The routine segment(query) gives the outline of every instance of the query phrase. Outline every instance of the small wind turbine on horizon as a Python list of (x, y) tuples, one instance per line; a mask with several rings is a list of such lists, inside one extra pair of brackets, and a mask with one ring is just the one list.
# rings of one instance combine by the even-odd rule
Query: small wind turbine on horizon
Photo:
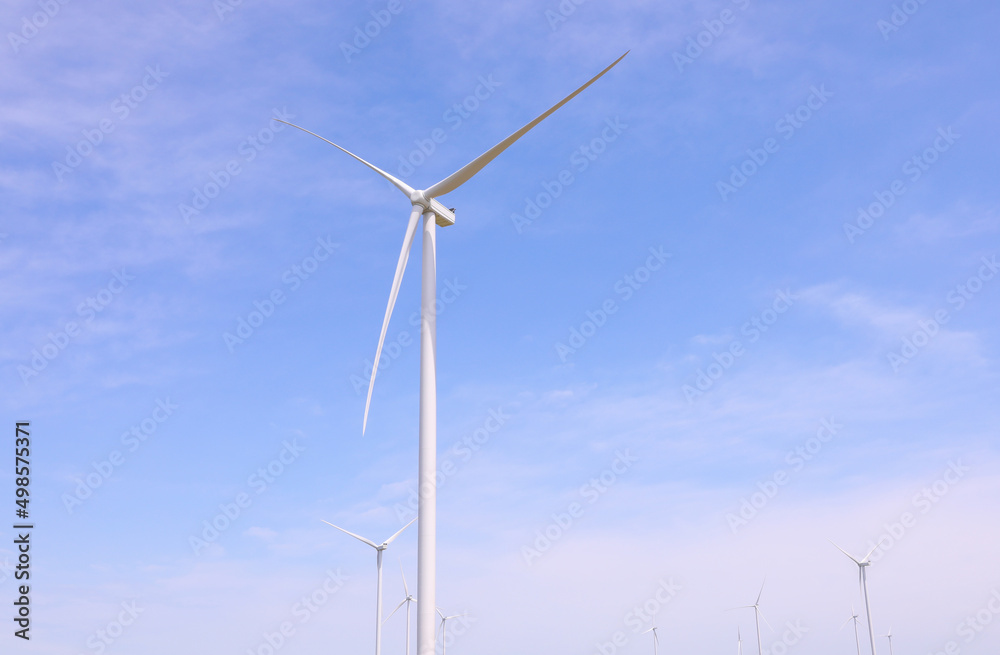
[(890, 626), (888, 633), (884, 636), (888, 638), (889, 645), (890, 651), (890, 655), (893, 655), (892, 644), (892, 637), (891, 628)]
[(761, 618), (763, 618), (766, 625), (773, 631), (773, 629), (763, 616), (760, 610), (759, 605), (766, 578), (761, 587), (756, 600), (754, 604), (746, 606), (741, 606), (733, 609), (753, 608), (755, 611), (755, 618), (758, 646), (758, 655), (762, 655), (762, 643), (759, 624)]
[(742, 642), (740, 630), (738, 627), (738, 650), (737, 655), (742, 655)]
[(653, 626), (643, 632), (642, 634), (652, 632), (653, 636), (654, 655), (658, 655), (658, 641), (657, 628), (655, 624), (655, 616), (654, 618)]
[(863, 558), (859, 560), (831, 541), (834, 546), (858, 565), (859, 569), (859, 585), (863, 594), (865, 605), (868, 628), (870, 638), (871, 654), (876, 655), (875, 641), (874, 636), (874, 630), (872, 622), (867, 584), (866, 568), (871, 564), (870, 559), (871, 555), (882, 545), (881, 539), (878, 544)]
[(604, 75), (625, 57), (626, 52), (599, 73), (537, 117), (449, 176), (425, 189), (415, 189), (392, 175), (327, 139), (298, 125), (275, 119), (308, 133), (332, 145), (380, 175), (406, 196), (412, 206), (393, 280), (372, 369), (363, 422), (363, 435), (366, 428), (375, 377), (387, 330), (419, 221), (423, 218), (421, 304), (419, 413), (418, 426), (418, 514), (417, 647), (418, 655), (435, 655), (436, 565), (436, 456), (437, 452), (436, 339), (436, 226), (449, 226), (455, 223), (454, 210), (446, 207), (437, 198), (458, 189), (521, 137)]
[(379, 544), (353, 533), (333, 524), (323, 520), (323, 522), (339, 530), (376, 549), (377, 553), (377, 581), (376, 604), (376, 624), (375, 647), (375, 655), (380, 655), (381, 651), (382, 607), (382, 565), (383, 553), (394, 540), (417, 519), (413, 519), (385, 541)]
[(442, 655), (445, 655), (447, 633), (446, 635), (446, 622), (451, 619), (466, 616), (467, 613), (445, 616), (443, 612), (440, 608), (436, 608), (437, 612), (441, 617), (441, 621), (440, 625), (442, 636)]
[(841, 625), (841, 631), (849, 622), (854, 621), (854, 629), (856, 637), (857, 655), (861, 655), (860, 650), (860, 641), (858, 629), (858, 623), (859, 621), (858, 616), (852, 605), (852, 616), (849, 618)]
[(405, 597), (382, 623), (387, 622), (391, 616), (405, 604), (406, 606), (406, 655), (410, 654), (410, 603), (415, 602), (416, 598), (409, 592), (405, 577), (402, 568), (402, 564), (400, 563), (401, 574), (404, 588)]

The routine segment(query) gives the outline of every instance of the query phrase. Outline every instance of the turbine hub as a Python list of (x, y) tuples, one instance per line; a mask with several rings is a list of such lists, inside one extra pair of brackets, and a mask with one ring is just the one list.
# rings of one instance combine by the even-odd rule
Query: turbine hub
[(422, 207), (423, 209), (428, 210), (430, 201), (426, 196), (424, 190), (414, 190), (409, 197), (413, 205)]

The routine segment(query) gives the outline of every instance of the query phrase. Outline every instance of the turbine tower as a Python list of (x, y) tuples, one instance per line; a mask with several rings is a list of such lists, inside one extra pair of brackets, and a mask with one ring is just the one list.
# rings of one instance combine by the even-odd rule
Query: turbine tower
[(852, 616), (845, 621), (842, 625), (841, 630), (846, 626), (848, 622), (854, 621), (854, 628), (856, 639), (857, 655), (861, 655), (860, 650), (860, 642), (858, 628), (858, 624), (859, 620), (856, 612), (852, 605)]
[(416, 598), (409, 592), (405, 577), (402, 570), (402, 564), (400, 563), (401, 572), (404, 589), (405, 597), (390, 614), (383, 623), (388, 621), (390, 617), (405, 604), (406, 608), (406, 655), (410, 654), (410, 603), (416, 602)]
[(436, 429), (437, 425), (436, 372), (436, 226), (449, 226), (455, 223), (454, 211), (444, 206), (437, 198), (456, 190), (522, 136), (593, 83), (621, 61), (626, 52), (595, 76), (536, 118), (454, 173), (424, 190), (415, 189), (383, 170), (319, 135), (297, 125), (275, 119), (315, 136), (337, 148), (382, 176), (406, 196), (411, 205), (411, 211), (390, 292), (371, 375), (363, 423), (363, 434), (366, 428), (375, 377), (384, 340), (419, 220), (423, 219), (421, 309), (418, 469), (418, 570), (417, 633), (418, 655), (435, 655), (436, 545)]
[(876, 655), (874, 632), (871, 616), (868, 590), (867, 583), (866, 568), (871, 564), (870, 559), (871, 555), (882, 545), (882, 539), (861, 561), (857, 559), (831, 541), (835, 547), (856, 563), (859, 568), (859, 585), (864, 597), (866, 613), (872, 655)]
[(376, 603), (376, 624), (375, 647), (375, 655), (380, 655), (381, 651), (382, 603), (382, 563), (383, 553), (394, 540), (408, 527), (417, 519), (413, 519), (397, 532), (379, 545), (374, 542), (337, 526), (324, 520), (323, 522), (343, 532), (376, 549), (377, 553), (377, 580)]

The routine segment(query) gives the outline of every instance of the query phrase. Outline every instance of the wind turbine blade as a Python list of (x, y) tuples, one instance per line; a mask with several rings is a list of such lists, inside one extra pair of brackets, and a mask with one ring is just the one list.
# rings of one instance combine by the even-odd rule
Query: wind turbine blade
[(853, 561), (860, 566), (861, 562), (859, 561), (846, 551), (830, 540), (830, 543), (847, 556)]
[(761, 619), (763, 619), (765, 623), (772, 632), (774, 632), (773, 628), (766, 619), (766, 618), (763, 614), (759, 609), (760, 608), (755, 608), (758, 613)]
[(311, 131), (299, 126), (280, 119), (275, 118), (275, 120), (298, 129), (314, 136), (337, 148), (376, 172), (391, 183), (409, 198), (414, 189), (402, 181), (333, 142)]
[(840, 629), (841, 630), (856, 617), (852, 616), (851, 616), (843, 623)]
[(404, 591), (408, 599), (409, 595), (410, 596), (404, 573), (402, 564), (400, 558), (400, 565), (401, 575), (404, 587)]
[(863, 562), (867, 562), (872, 554), (879, 548), (880, 548), (885, 539), (883, 537), (876, 545), (865, 557), (862, 561)]
[(408, 598), (400, 602), (400, 604), (383, 620), (383, 624), (393, 615), (397, 611), (407, 602)]
[(446, 620), (446, 618), (441, 609), (442, 608), (435, 608), (437, 612), (442, 618), (442, 620)]
[(496, 157), (530, 130), (589, 86), (606, 73), (627, 55), (628, 51), (611, 64), (584, 84), (546, 111), (483, 154), (451, 175), (427, 189), (425, 193), (428, 198), (432, 198), (444, 195), (456, 189), (470, 179)]
[(365, 433), (375, 379), (382, 349), (388, 326), (397, 297), (419, 219), (423, 209), (416, 205), (412, 208), (409, 220), (407, 225), (402, 248), (397, 264), (386, 311), (373, 364), (366, 402), (363, 424), (363, 435)]
[(761, 598), (763, 589), (766, 582), (766, 576), (763, 582), (757, 598), (755, 602), (755, 605), (759, 604), (760, 598)]
[(385, 544), (388, 545), (395, 539), (407, 528), (415, 522), (418, 518), (414, 518), (408, 523), (404, 526), (387, 540), (386, 540)]
[(348, 531), (324, 520), (321, 521), (361, 541), (371, 546), (377, 550), (379, 546), (373, 542), (358, 535)]

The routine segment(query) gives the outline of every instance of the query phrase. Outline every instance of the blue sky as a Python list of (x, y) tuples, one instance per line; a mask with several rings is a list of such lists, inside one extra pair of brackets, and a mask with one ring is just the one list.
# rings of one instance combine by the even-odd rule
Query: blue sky
[[(32, 425), (33, 640), (15, 647), (36, 654), (261, 652), (287, 622), (282, 653), (367, 652), (373, 646), (374, 556), (320, 519), (381, 540), (409, 521), (416, 474), (418, 260), (412, 257), (390, 330), (366, 436), (361, 436), (365, 386), (409, 208), (389, 185), (339, 151), (271, 119), (287, 116), (419, 187), (430, 186), (493, 145), (631, 48), (622, 63), (444, 200), (457, 209), (457, 225), (439, 231), (439, 605), (468, 616), (449, 639), (448, 653), (647, 654), (651, 610), (665, 651), (732, 652), (738, 628), (751, 646), (752, 603), (764, 578), (765, 650), (830, 655), (855, 648), (844, 622), (860, 601), (855, 568), (828, 540), (860, 555), (888, 534), (869, 572), (875, 630), (903, 651), (994, 653), (1000, 642), (1000, 569), (995, 552), (998, 519), (998, 264), (996, 6), (985, 2), (481, 2), (449, 3), (193, 2), (86, 5), (54, 0), (4, 4), (0, 123), (3, 416)], [(399, 563), (415, 586), (415, 529), (395, 541), (386, 559), (386, 606), (402, 600)], [(0, 597), (13, 598), (13, 535), (5, 518), (0, 551)], [(386, 623), (384, 653), (403, 653), (403, 622)], [(12, 499), (15, 476), (5, 466), (0, 479)]]

